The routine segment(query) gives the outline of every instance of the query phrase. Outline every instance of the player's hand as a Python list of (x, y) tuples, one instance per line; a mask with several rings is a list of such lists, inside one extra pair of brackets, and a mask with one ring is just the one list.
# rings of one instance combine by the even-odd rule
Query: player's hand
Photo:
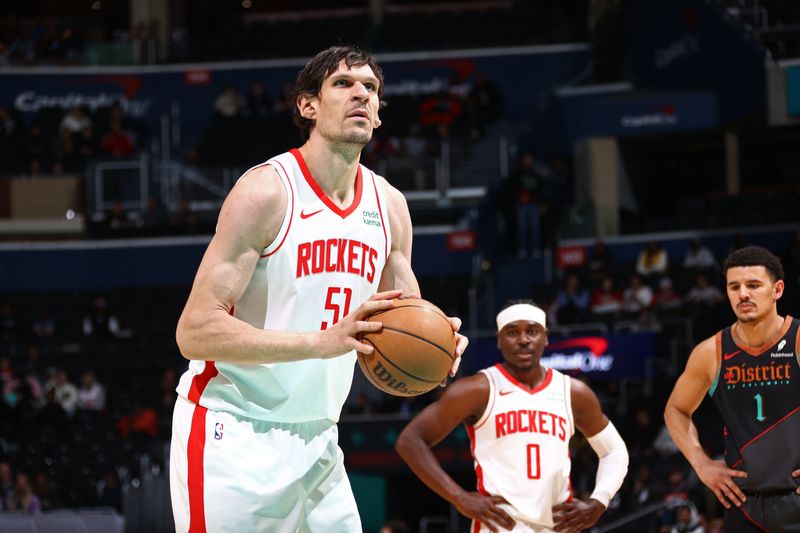
[(739, 507), (746, 501), (746, 497), (742, 491), (736, 484), (733, 478), (747, 478), (746, 472), (728, 468), (724, 461), (717, 461), (709, 459), (695, 470), (702, 482), (713, 491), (719, 501), (726, 509), (730, 509), (732, 504)]
[(378, 311), (389, 309), (394, 306), (392, 300), (402, 295), (402, 290), (391, 290), (374, 294), (354, 311), (347, 315), (334, 325), (325, 330), (319, 332), (316, 337), (315, 350), (319, 358), (329, 358), (339, 356), (353, 350), (367, 354), (373, 353), (374, 349), (371, 345), (360, 341), (358, 337), (362, 332), (379, 332), (383, 326), (381, 322), (365, 321), (366, 317)]
[[(795, 478), (800, 478), (800, 469), (797, 469), (792, 472), (792, 477)], [(800, 494), (800, 485), (796, 490), (795, 492), (798, 494)]]
[(560, 532), (577, 533), (594, 525), (605, 511), (606, 507), (600, 502), (594, 499), (584, 500), (573, 499), (573, 500), (561, 503), (552, 508), (554, 524), (554, 530)]
[(494, 533), (498, 533), (500, 528), (507, 530), (513, 529), (516, 523), (510, 515), (498, 505), (509, 503), (502, 496), (489, 496), (481, 494), (477, 492), (465, 492), (454, 504), (459, 512), (465, 516), (471, 519), (480, 521)]
[[(456, 374), (460, 365), (462, 355), (468, 345), (469, 341), (466, 337), (458, 332), (462, 324), (461, 319), (456, 317), (447, 317), (456, 336), (457, 343), (455, 351), (455, 358), (452, 366), (449, 372), (449, 377), (454, 377)], [(440, 386), (445, 386), (448, 379), (444, 379)]]

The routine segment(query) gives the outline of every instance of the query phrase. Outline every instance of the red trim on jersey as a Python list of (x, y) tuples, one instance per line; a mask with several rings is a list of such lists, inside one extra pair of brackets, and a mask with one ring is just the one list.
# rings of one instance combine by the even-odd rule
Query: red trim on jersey
[(478, 492), (484, 495), (489, 495), (484, 486), (482, 469), (475, 455), (476, 437), (474, 427), (465, 424), (465, 428), (467, 432), (470, 442), (470, 450), (471, 454), (475, 460), (475, 470), (477, 481), (477, 488)]
[(473, 526), (472, 533), (480, 533), (481, 525), (481, 524), (480, 520), (473, 520)]
[(207, 409), (197, 404), (193, 413), (190, 433), (187, 445), (188, 464), (187, 481), (189, 496), (190, 523), (188, 533), (206, 533), (206, 528), (204, 502), (204, 451), (206, 435), (205, 426)]
[(531, 389), (526, 385), (521, 383), (502, 366), (502, 362), (495, 365), (502, 374), (511, 382), (529, 394), (534, 394), (539, 392), (549, 385), (552, 379), (553, 374), (552, 369), (547, 369), (544, 380), (535, 389)]
[(753, 438), (745, 444), (739, 449), (739, 453), (742, 454), (743, 450), (755, 441), (757, 440), (773, 429), (778, 425), (794, 414), (800, 411), (800, 406), (798, 406), (773, 424), (769, 427)]
[(270, 256), (277, 252), (281, 247), (285, 241), (291, 228), (293, 217), (294, 206), (295, 202), (294, 197), (294, 193), (291, 181), (288, 174), (283, 166), (279, 161), (274, 161), (279, 165), (283, 171), (290, 190), (290, 196), (291, 204), (290, 211), (289, 224), (283, 237), (281, 241), (276, 248), (272, 251), (266, 254), (261, 255), (260, 258), (265, 258)]
[(744, 515), (747, 520), (763, 531), (770, 533), (768, 529), (767, 529), (756, 521), (747, 513), (743, 507), (738, 507), (738, 508)]
[(309, 185), (318, 197), (329, 209), (342, 218), (349, 216), (358, 206), (360, 202), (362, 194), (362, 180), (361, 166), (358, 165), (355, 181), (355, 187), (353, 201), (347, 208), (343, 209), (336, 205), (326, 193), (322, 189), (312, 175), (301, 153), (298, 149), (291, 149), (290, 153), (295, 157), (303, 175)]
[(219, 373), (215, 365), (214, 361), (206, 361), (203, 372), (194, 376), (188, 393), (188, 399), (194, 403), (199, 403), (200, 398), (209, 381)]
[(731, 337), (733, 340), (734, 344), (750, 355), (757, 357), (759, 356), (786, 334), (792, 323), (792, 317), (788, 315), (784, 318), (784, 322), (779, 332), (772, 338), (761, 344), (761, 345), (752, 347), (747, 345), (741, 344), (736, 340), (734, 333), (736, 329), (734, 324), (731, 328)]
[(385, 243), (385, 256), (387, 259), (389, 254), (388, 247), (388, 237), (386, 232), (386, 228), (383, 215), (383, 212), (377, 188), (377, 185), (374, 173), (370, 171), (372, 178), (373, 184), (375, 191), (376, 199), (380, 218), (381, 222), (381, 226), (383, 230)]

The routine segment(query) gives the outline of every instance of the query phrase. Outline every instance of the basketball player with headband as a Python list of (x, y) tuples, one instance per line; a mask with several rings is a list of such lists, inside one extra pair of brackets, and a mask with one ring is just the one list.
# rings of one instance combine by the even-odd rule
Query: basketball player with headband
[[(352, 381), (356, 350), (371, 354), (373, 347), (358, 341), (359, 333), (379, 330), (382, 324), (363, 320), (373, 312), (391, 308), (393, 297), (419, 295), (419, 286), (411, 268), (412, 226), (404, 196), (384, 179), (359, 164), (360, 153), (378, 126), (383, 77), (374, 57), (354, 47), (340, 46), (320, 52), (300, 71), (295, 90), (295, 120), (306, 143), (246, 172), (232, 189), (222, 207), (216, 231), (204, 255), (176, 331), (181, 354), (191, 361), (180, 381), (174, 414), (170, 464), (171, 499), (177, 532), (316, 532), (351, 533), (361, 531), (360, 519), (338, 445), (337, 422)], [(468, 341), (459, 334), (453, 373)], [(450, 318), (454, 332), (460, 328), (460, 319)]]
[[(504, 361), (451, 384), (436, 402), (430, 405), (408, 424), (397, 439), (396, 450), (424, 483), (474, 522), (471, 532), (508, 530), (523, 533), (554, 531), (579, 531), (595, 524), (621, 486), (628, 468), (628, 449), (614, 426), (603, 413), (597, 397), (586, 384), (539, 364), (548, 341), (545, 312), (527, 299), (509, 303), (497, 316), (497, 344)], [(475, 492), (466, 491), (444, 471), (430, 449), (462, 423), (466, 426), (474, 459), (478, 486)], [(586, 501), (572, 498), (569, 476), (571, 467), (568, 445), (575, 429), (582, 432), (599, 458), (595, 489)]]

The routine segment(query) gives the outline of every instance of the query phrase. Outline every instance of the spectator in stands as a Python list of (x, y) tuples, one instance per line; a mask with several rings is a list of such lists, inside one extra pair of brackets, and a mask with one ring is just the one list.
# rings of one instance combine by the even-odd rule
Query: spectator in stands
[(78, 392), (78, 408), (85, 411), (104, 411), (106, 403), (105, 389), (101, 384), (97, 382), (94, 372), (90, 371), (85, 371), (81, 378), (81, 386)]
[(12, 109), (5, 107), (0, 107), (0, 159), (3, 163), (3, 171), (17, 171), (21, 170), (24, 163), (23, 157), (25, 152), (25, 144), (24, 133), (21, 128), (21, 122)]
[(0, 384), (3, 403), (12, 408), (16, 405), (18, 397), (18, 390), (21, 385), (10, 357), (2, 357), (0, 360)]
[(122, 496), (121, 483), (117, 472), (113, 469), (108, 469), (105, 473), (102, 479), (98, 482), (96, 487), (98, 500), (98, 505), (113, 508), (121, 513), (121, 504)]
[(126, 439), (132, 437), (155, 437), (159, 436), (157, 415), (156, 411), (137, 402), (133, 406), (130, 411), (122, 416), (117, 422), (117, 429), (120, 435)]
[(6, 461), (0, 461), (0, 511), (7, 511), (11, 510), (11, 503), (10, 501), (13, 490), (13, 472), (10, 464)]
[(588, 290), (582, 287), (578, 275), (574, 273), (571, 273), (566, 276), (563, 288), (558, 293), (554, 302), (553, 312), (559, 325), (572, 324), (585, 322), (589, 311), (589, 294)]
[(658, 289), (654, 296), (653, 305), (654, 312), (659, 319), (672, 318), (678, 318), (683, 316), (684, 308), (683, 298), (673, 287), (673, 283), (670, 277), (664, 276), (658, 281)]
[(121, 334), (121, 329), (119, 321), (115, 314), (109, 310), (105, 298), (101, 297), (97, 297), (94, 301), (92, 313), (84, 316), (83, 323), (83, 332), (84, 336), (93, 336), (101, 338), (117, 337)]
[(56, 322), (47, 309), (40, 309), (37, 314), (31, 325), (32, 332), (35, 338), (42, 339), (48, 339), (54, 337), (57, 331)]
[(697, 274), (693, 285), (686, 294), (686, 304), (689, 317), (695, 325), (696, 329), (696, 335), (700, 338), (707, 337), (704, 333), (716, 329), (716, 325), (720, 317), (720, 312), (725, 301), (725, 296), (719, 288), (710, 284), (706, 275), (702, 274)]
[(669, 266), (668, 255), (666, 251), (658, 241), (650, 241), (645, 248), (639, 254), (636, 263), (636, 272), (640, 274), (645, 281), (654, 285), (657, 278), (666, 274)]
[(655, 421), (652, 413), (648, 407), (644, 405), (640, 405), (634, 409), (633, 423), (626, 435), (625, 440), (632, 458), (640, 460), (653, 454), (653, 444), (659, 432), (660, 427)]
[(623, 294), (622, 311), (625, 318), (633, 320), (643, 320), (647, 318), (654, 296), (652, 289), (647, 285), (642, 282), (642, 277), (638, 274), (633, 274), (630, 278), (629, 285), (624, 289)]
[(26, 160), (26, 168), (31, 176), (39, 172), (50, 163), (51, 156), (49, 147), (40, 124), (35, 122), (30, 127), (25, 145)]
[(660, 481), (654, 478), (650, 464), (646, 462), (642, 462), (637, 469), (636, 475), (627, 494), (627, 503), (629, 509), (638, 509), (662, 500), (664, 496)]
[(136, 143), (133, 135), (123, 129), (122, 119), (112, 114), (109, 124), (109, 130), (102, 138), (100, 142), (100, 147), (104, 155), (114, 158), (130, 158), (136, 149)]
[(676, 522), (671, 529), (669, 533), (705, 533), (706, 530), (702, 523), (702, 520), (694, 506), (688, 501), (687, 504), (679, 505), (676, 515)]
[(224, 87), (222, 93), (218, 95), (214, 103), (214, 110), (221, 118), (230, 120), (239, 118), (246, 104), (244, 99), (236, 86), (231, 83), (227, 83)]
[(67, 425), (68, 421), (66, 413), (57, 400), (55, 387), (45, 387), (45, 405), (36, 413), (35, 420), (35, 425), (41, 433), (62, 434)]
[(20, 472), (17, 475), (13, 491), (10, 497), (10, 509), (30, 513), (41, 512), (41, 504), (38, 498), (34, 493), (27, 474)]
[(710, 273), (718, 270), (718, 262), (712, 251), (701, 242), (700, 239), (694, 239), (689, 243), (689, 247), (683, 261), (683, 266), (690, 274), (703, 273)]
[(33, 491), (39, 500), (43, 511), (51, 510), (51, 509), (59, 507), (56, 497), (52, 481), (45, 472), (40, 471), (33, 475), (32, 484)]
[(62, 134), (67, 133), (74, 137), (80, 134), (83, 130), (92, 128), (92, 124), (91, 120), (81, 107), (76, 106), (70, 109), (60, 122), (60, 130)]
[(539, 252), (540, 246), (540, 218), (541, 210), (546, 208), (542, 190), (543, 170), (531, 153), (526, 153), (521, 156), (518, 164), (510, 175), (508, 184), (516, 201), (516, 219), (517, 251), (518, 257), (526, 257), (530, 254)]
[(587, 260), (587, 275), (592, 287), (598, 288), (605, 277), (614, 274), (614, 262), (611, 250), (607, 246), (603, 241), (598, 239), (594, 244)]
[(475, 83), (468, 93), (466, 99), (466, 105), (470, 123), (470, 135), (476, 140), (482, 137), (485, 133), (487, 127), (502, 117), (504, 113), (503, 106), (503, 96), (497, 85), (482, 74), (477, 74)]
[(55, 381), (53, 387), (56, 401), (63, 409), (67, 416), (72, 417), (78, 405), (78, 389), (69, 379), (67, 372), (63, 369), (59, 369), (56, 374)]
[(273, 104), (270, 98), (264, 90), (263, 84), (259, 82), (254, 82), (251, 85), (243, 111), (245, 116), (256, 124), (263, 123), (272, 113)]
[(606, 275), (602, 280), (599, 288), (595, 289), (592, 293), (590, 303), (590, 311), (594, 318), (609, 325), (618, 317), (621, 311), (622, 303), (622, 292), (615, 287), (614, 278), (610, 275)]

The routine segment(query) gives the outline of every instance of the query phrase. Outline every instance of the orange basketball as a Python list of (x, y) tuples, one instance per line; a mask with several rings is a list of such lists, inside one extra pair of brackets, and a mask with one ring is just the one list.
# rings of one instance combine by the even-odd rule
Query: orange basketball
[(362, 341), (375, 347), (373, 354), (358, 353), (358, 364), (371, 383), (381, 390), (395, 396), (416, 396), (432, 390), (446, 378), (455, 358), (456, 339), (449, 321), (440, 309), (426, 300), (415, 298), (395, 299), (393, 308), (370, 315), (366, 320), (382, 322), (383, 330), (362, 334)]

